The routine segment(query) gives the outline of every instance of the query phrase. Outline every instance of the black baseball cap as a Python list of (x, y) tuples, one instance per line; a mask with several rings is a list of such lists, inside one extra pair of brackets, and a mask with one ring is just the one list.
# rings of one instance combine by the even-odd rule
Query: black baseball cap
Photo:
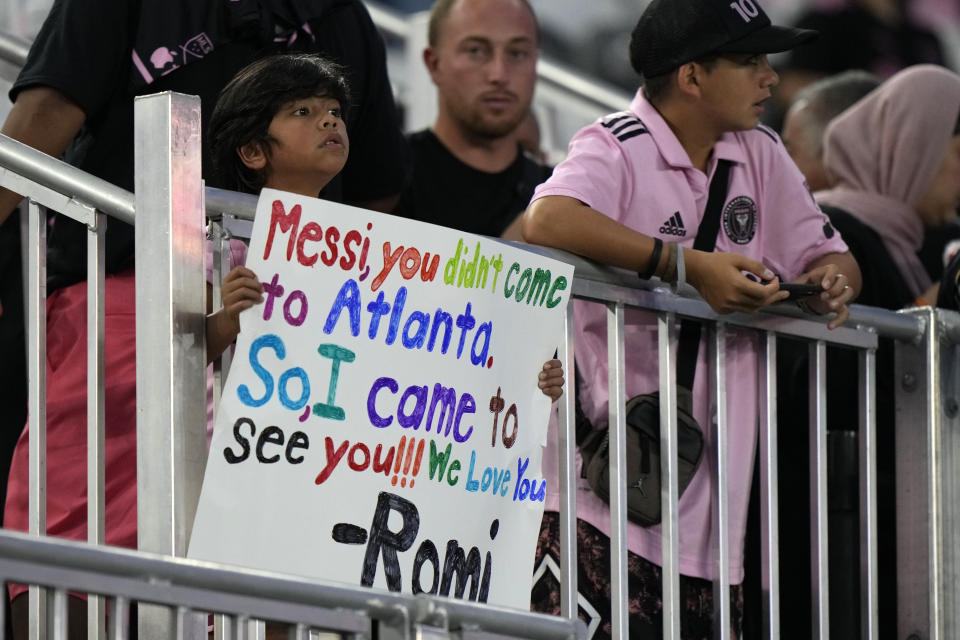
[(811, 40), (820, 34), (816, 31), (771, 25), (770, 19), (755, 0), (652, 0), (644, 11), (632, 33), (630, 48), (631, 63), (635, 70), (646, 78), (658, 76), (669, 72), (686, 63), (711, 53), (774, 53), (786, 51)]

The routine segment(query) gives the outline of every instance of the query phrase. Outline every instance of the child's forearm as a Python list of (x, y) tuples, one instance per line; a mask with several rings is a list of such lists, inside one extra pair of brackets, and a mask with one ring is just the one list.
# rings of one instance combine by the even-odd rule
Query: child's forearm
[(206, 341), (207, 365), (222, 354), (224, 350), (236, 340), (238, 332), (233, 322), (224, 310), (220, 310), (206, 316)]

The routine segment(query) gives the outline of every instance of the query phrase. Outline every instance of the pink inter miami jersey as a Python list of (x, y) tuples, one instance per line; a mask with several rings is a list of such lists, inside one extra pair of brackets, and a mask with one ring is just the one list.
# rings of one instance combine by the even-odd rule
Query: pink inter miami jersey
[[(777, 135), (765, 127), (725, 135), (716, 144), (705, 174), (694, 167), (670, 127), (639, 91), (627, 111), (608, 115), (577, 133), (570, 143), (568, 158), (556, 167), (551, 178), (535, 190), (533, 200), (547, 196), (570, 196), (637, 231), (691, 248), (707, 202), (709, 183), (719, 158), (732, 161), (728, 192), (722, 211), (716, 250), (737, 253), (759, 260), (788, 282), (804, 272), (806, 265), (825, 254), (847, 251), (847, 247), (814, 202), (797, 167), (792, 163)], [(742, 581), (742, 549), (759, 414), (758, 343), (755, 331), (729, 329), (727, 347), (727, 384), (731, 553), (730, 570), (733, 582)], [(576, 361), (582, 384), (581, 399), (585, 413), (596, 426), (608, 424), (606, 322), (603, 306), (576, 300)], [(684, 574), (713, 580), (716, 575), (709, 466), (703, 464), (680, 501), (680, 570)], [(626, 389), (628, 397), (658, 389), (657, 339), (654, 315), (632, 309), (627, 312), (626, 347)], [(581, 479), (577, 494), (578, 516), (609, 535), (609, 510)], [(660, 527), (644, 528), (628, 523), (629, 548), (658, 565), (661, 561)], [(694, 387), (694, 413), (701, 426), (710, 425), (709, 376), (702, 340)], [(544, 473), (548, 480), (548, 509), (558, 509), (556, 429), (552, 424), (544, 459)], [(706, 441), (711, 446), (710, 429), (705, 430)]]

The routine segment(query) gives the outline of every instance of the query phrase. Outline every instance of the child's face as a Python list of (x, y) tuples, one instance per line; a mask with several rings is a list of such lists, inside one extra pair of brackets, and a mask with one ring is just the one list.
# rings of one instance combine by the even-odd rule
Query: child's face
[(349, 148), (349, 142), (339, 100), (328, 97), (315, 96), (292, 101), (282, 106), (274, 116), (267, 132), (273, 138), (266, 167), (267, 178), (265, 186), (314, 197), (343, 167), (347, 159)]

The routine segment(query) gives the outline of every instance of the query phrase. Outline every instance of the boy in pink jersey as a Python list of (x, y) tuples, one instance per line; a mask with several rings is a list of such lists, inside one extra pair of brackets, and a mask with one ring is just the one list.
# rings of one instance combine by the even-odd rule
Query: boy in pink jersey
[[(773, 26), (754, 0), (652, 0), (635, 27), (630, 46), (631, 63), (645, 80), (627, 111), (608, 115), (577, 133), (570, 144), (568, 157), (536, 191), (522, 228), (527, 241), (571, 251), (602, 262), (674, 283), (686, 273), (686, 279), (717, 312), (752, 311), (787, 298), (778, 281), (821, 284), (823, 292), (804, 301), (818, 313), (835, 313), (828, 326), (838, 327), (849, 315), (846, 306), (860, 290), (860, 272), (847, 247), (814, 202), (777, 135), (758, 122), (778, 78), (764, 55), (787, 50), (816, 36), (815, 32)], [(758, 424), (757, 334), (730, 328), (726, 350), (729, 457), (730, 575), (735, 584), (743, 578), (743, 543)], [(714, 544), (709, 465), (702, 464), (679, 501), (681, 632), (683, 638), (712, 638), (712, 584), (718, 565)], [(577, 487), (580, 595), (595, 611), (596, 637), (610, 637), (609, 508), (582, 479)], [(645, 528), (628, 521), (630, 636), (659, 637), (662, 627), (660, 593), (661, 527)], [(605, 309), (601, 306), (578, 301), (575, 306), (577, 367), (583, 411), (595, 428), (607, 428), (608, 404)], [(628, 310), (626, 396), (658, 390), (656, 316)], [(721, 162), (729, 167), (726, 196), (721, 203), (715, 251), (693, 250), (715, 171)], [(551, 483), (537, 560), (557, 553), (557, 473), (554, 428), (544, 458), (544, 474)], [(693, 390), (694, 415), (704, 431), (708, 456), (712, 442), (705, 340), (700, 340)], [(537, 583), (534, 592), (534, 609), (551, 610), (551, 587)], [(741, 589), (733, 587), (733, 632), (739, 636)]]

